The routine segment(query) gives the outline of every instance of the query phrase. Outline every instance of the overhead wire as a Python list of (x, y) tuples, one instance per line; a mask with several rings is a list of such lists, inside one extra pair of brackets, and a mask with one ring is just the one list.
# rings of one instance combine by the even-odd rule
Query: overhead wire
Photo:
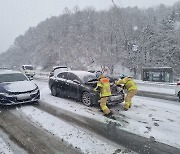
[(119, 5), (120, 7), (124, 5), (123, 4), (121, 0), (118, 0)]
[[(116, 0), (119, 2), (116, 3), (114, 2), (116, 1), (112, 0), (112, 4), (113, 3), (115, 7), (118, 7), (122, 6), (122, 2), (120, 0)], [(118, 3), (120, 4), (118, 6), (117, 3)]]

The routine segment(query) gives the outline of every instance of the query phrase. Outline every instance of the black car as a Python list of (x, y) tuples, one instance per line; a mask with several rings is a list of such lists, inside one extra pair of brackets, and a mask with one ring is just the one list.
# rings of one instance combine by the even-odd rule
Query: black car
[[(57, 96), (64, 97), (64, 96), (69, 97), (76, 99), (81, 100), (84, 105), (89, 106), (94, 105), (92, 104), (97, 104), (99, 99), (99, 94), (93, 91), (93, 88), (95, 88), (97, 83), (97, 79), (95, 75), (95, 74), (89, 72), (83, 71), (67, 71), (59, 73), (57, 76), (50, 77), (49, 80), (49, 87), (53, 96)], [(113, 84), (111, 87), (112, 95), (109, 100), (108, 103), (108, 105), (114, 104), (121, 103), (124, 101), (124, 95), (123, 90), (119, 87), (118, 87)]]
[(9, 105), (26, 103), (33, 102), (38, 103), (38, 101), (40, 98), (40, 92), (38, 86), (28, 79), (23, 73), (16, 71), (7, 70), (4, 70), (0, 71), (0, 104), (3, 105)]

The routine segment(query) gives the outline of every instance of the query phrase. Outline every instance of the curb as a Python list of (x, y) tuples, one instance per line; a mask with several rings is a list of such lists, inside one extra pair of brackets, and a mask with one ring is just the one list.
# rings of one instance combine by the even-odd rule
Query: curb
[(60, 108), (54, 107), (46, 103), (41, 101), (38, 107), (37, 105), (36, 107), (49, 113), (56, 117), (61, 118), (67, 121), (78, 124), (85, 128), (95, 132), (110, 140), (111, 140), (127, 148), (140, 154), (178, 154), (180, 153), (180, 149), (171, 146), (155, 141), (155, 139), (151, 139), (136, 135), (132, 133), (122, 130), (120, 122), (114, 121), (116, 120), (111, 120), (107, 119), (105, 122), (87, 117), (83, 116), (67, 110)]

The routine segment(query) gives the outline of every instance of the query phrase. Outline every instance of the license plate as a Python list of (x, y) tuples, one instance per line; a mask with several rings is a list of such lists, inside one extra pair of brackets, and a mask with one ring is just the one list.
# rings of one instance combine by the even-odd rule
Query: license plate
[(121, 97), (123, 96), (119, 95), (117, 96), (110, 96), (110, 101), (117, 101), (123, 98)]
[(21, 94), (17, 96), (17, 100), (22, 100), (29, 99), (30, 98), (30, 94)]

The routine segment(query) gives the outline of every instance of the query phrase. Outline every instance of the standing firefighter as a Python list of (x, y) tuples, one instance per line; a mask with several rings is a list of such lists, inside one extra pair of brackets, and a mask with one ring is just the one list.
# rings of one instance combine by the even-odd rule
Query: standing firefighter
[(124, 109), (126, 111), (130, 108), (131, 108), (132, 105), (131, 100), (133, 97), (137, 92), (137, 87), (135, 83), (131, 77), (127, 77), (127, 76), (123, 74), (121, 75), (120, 76), (121, 79), (117, 81), (115, 81), (115, 84), (118, 85), (124, 84), (124, 87), (128, 92), (125, 98), (125, 102)]
[(99, 92), (100, 96), (100, 107), (104, 114), (104, 116), (109, 117), (107, 118), (115, 119), (112, 113), (109, 108), (108, 108), (106, 104), (108, 100), (109, 96), (111, 96), (111, 92), (109, 79), (105, 77), (102, 73), (103, 72), (98, 71), (97, 73), (96, 71), (96, 76), (98, 79), (97, 85), (95, 89), (94, 87), (94, 91)]

